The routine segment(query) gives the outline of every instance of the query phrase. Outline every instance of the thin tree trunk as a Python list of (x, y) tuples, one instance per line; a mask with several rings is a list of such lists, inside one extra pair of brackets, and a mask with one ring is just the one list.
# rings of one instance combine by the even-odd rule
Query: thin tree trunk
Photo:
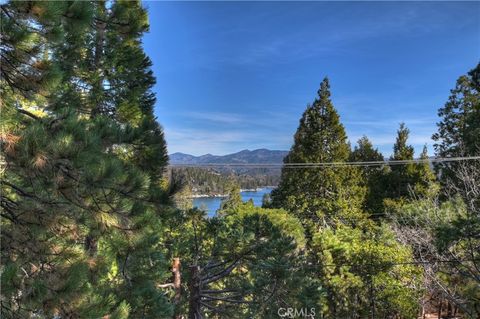
[[(177, 305), (179, 304), (181, 297), (181, 267), (180, 258), (174, 258), (172, 263), (173, 285), (175, 293), (174, 300), (174, 304)], [(181, 319), (181, 315), (177, 313), (177, 309), (176, 308), (174, 318), (177, 319)]]
[(190, 273), (189, 290), (190, 294), (189, 301), (189, 319), (202, 319), (201, 311), (200, 294), (200, 281), (199, 272), (200, 268), (196, 265), (190, 267)]
[(104, 81), (102, 66), (102, 61), (104, 48), (106, 23), (104, 20), (106, 11), (105, 4), (104, 0), (97, 2), (98, 8), (97, 12), (98, 18), (95, 23), (96, 38), (95, 39), (94, 66), (94, 71), (98, 72), (98, 77), (96, 81), (93, 85), (92, 92), (94, 96), (93, 102), (94, 104), (92, 110), (91, 117), (94, 117), (98, 114), (102, 112), (103, 94), (103, 79)]
[(97, 251), (97, 240), (94, 235), (89, 234), (85, 239), (85, 249), (90, 257), (94, 257), (96, 255)]

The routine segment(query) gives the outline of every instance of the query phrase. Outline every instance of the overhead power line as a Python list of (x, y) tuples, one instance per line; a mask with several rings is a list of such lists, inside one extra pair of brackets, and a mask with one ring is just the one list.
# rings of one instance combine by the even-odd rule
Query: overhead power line
[(471, 258), (473, 259), (436, 259), (421, 261), (407, 261), (403, 262), (391, 261), (380, 261), (376, 264), (370, 263), (349, 263), (327, 264), (322, 264), (319, 266), (312, 266), (316, 268), (319, 267), (334, 267), (347, 266), (351, 267), (380, 266), (396, 266), (419, 265), (428, 265), (435, 264), (454, 263), (459, 264), (467, 262), (471, 262), (475, 263), (480, 262), (480, 259)]
[(480, 160), (480, 156), (467, 156), (463, 157), (452, 157), (419, 159), (407, 160), (396, 160), (374, 161), (364, 161), (342, 162), (318, 162), (296, 163), (203, 163), (181, 164), (170, 164), (169, 167), (205, 167), (203, 168), (229, 167), (238, 168), (236, 167), (255, 168), (307, 168), (330, 167), (341, 167), (350, 166), (363, 167), (386, 166), (391, 166), (412, 164), (431, 163), (437, 163), (456, 162), (463, 161)]

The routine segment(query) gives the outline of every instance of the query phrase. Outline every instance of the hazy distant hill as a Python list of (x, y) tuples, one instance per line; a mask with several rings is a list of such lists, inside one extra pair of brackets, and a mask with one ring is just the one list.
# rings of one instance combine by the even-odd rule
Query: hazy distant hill
[(282, 163), (284, 158), (288, 153), (288, 151), (261, 149), (256, 150), (243, 150), (239, 152), (222, 156), (209, 154), (199, 156), (195, 156), (178, 152), (169, 155), (170, 159), (170, 164), (189, 164), (222, 163)]

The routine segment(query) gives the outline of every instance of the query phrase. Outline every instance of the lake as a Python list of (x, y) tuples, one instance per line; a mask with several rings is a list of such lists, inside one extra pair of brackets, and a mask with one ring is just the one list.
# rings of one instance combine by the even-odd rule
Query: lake
[[(203, 197), (201, 198), (193, 198), (193, 206), (200, 208), (205, 208), (206, 211), (209, 217), (215, 216), (216, 210), (218, 210), (221, 202), (224, 198), (216, 197)], [(262, 204), (263, 195), (271, 192), (273, 188), (260, 188), (255, 191), (243, 191), (240, 193), (243, 201), (247, 201), (251, 199), (253, 200), (255, 206), (261, 206)]]

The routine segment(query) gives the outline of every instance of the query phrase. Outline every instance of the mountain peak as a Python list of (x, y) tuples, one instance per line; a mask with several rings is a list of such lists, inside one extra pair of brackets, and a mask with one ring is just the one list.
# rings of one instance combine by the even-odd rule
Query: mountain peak
[(271, 150), (264, 148), (252, 150), (245, 149), (238, 152), (221, 156), (217, 155), (207, 154), (199, 156), (195, 156), (188, 154), (177, 152), (169, 155), (171, 164), (193, 164), (216, 163), (226, 164), (227, 163), (273, 163), (275, 164), (283, 162), (283, 158), (288, 154), (288, 151), (275, 150)]

